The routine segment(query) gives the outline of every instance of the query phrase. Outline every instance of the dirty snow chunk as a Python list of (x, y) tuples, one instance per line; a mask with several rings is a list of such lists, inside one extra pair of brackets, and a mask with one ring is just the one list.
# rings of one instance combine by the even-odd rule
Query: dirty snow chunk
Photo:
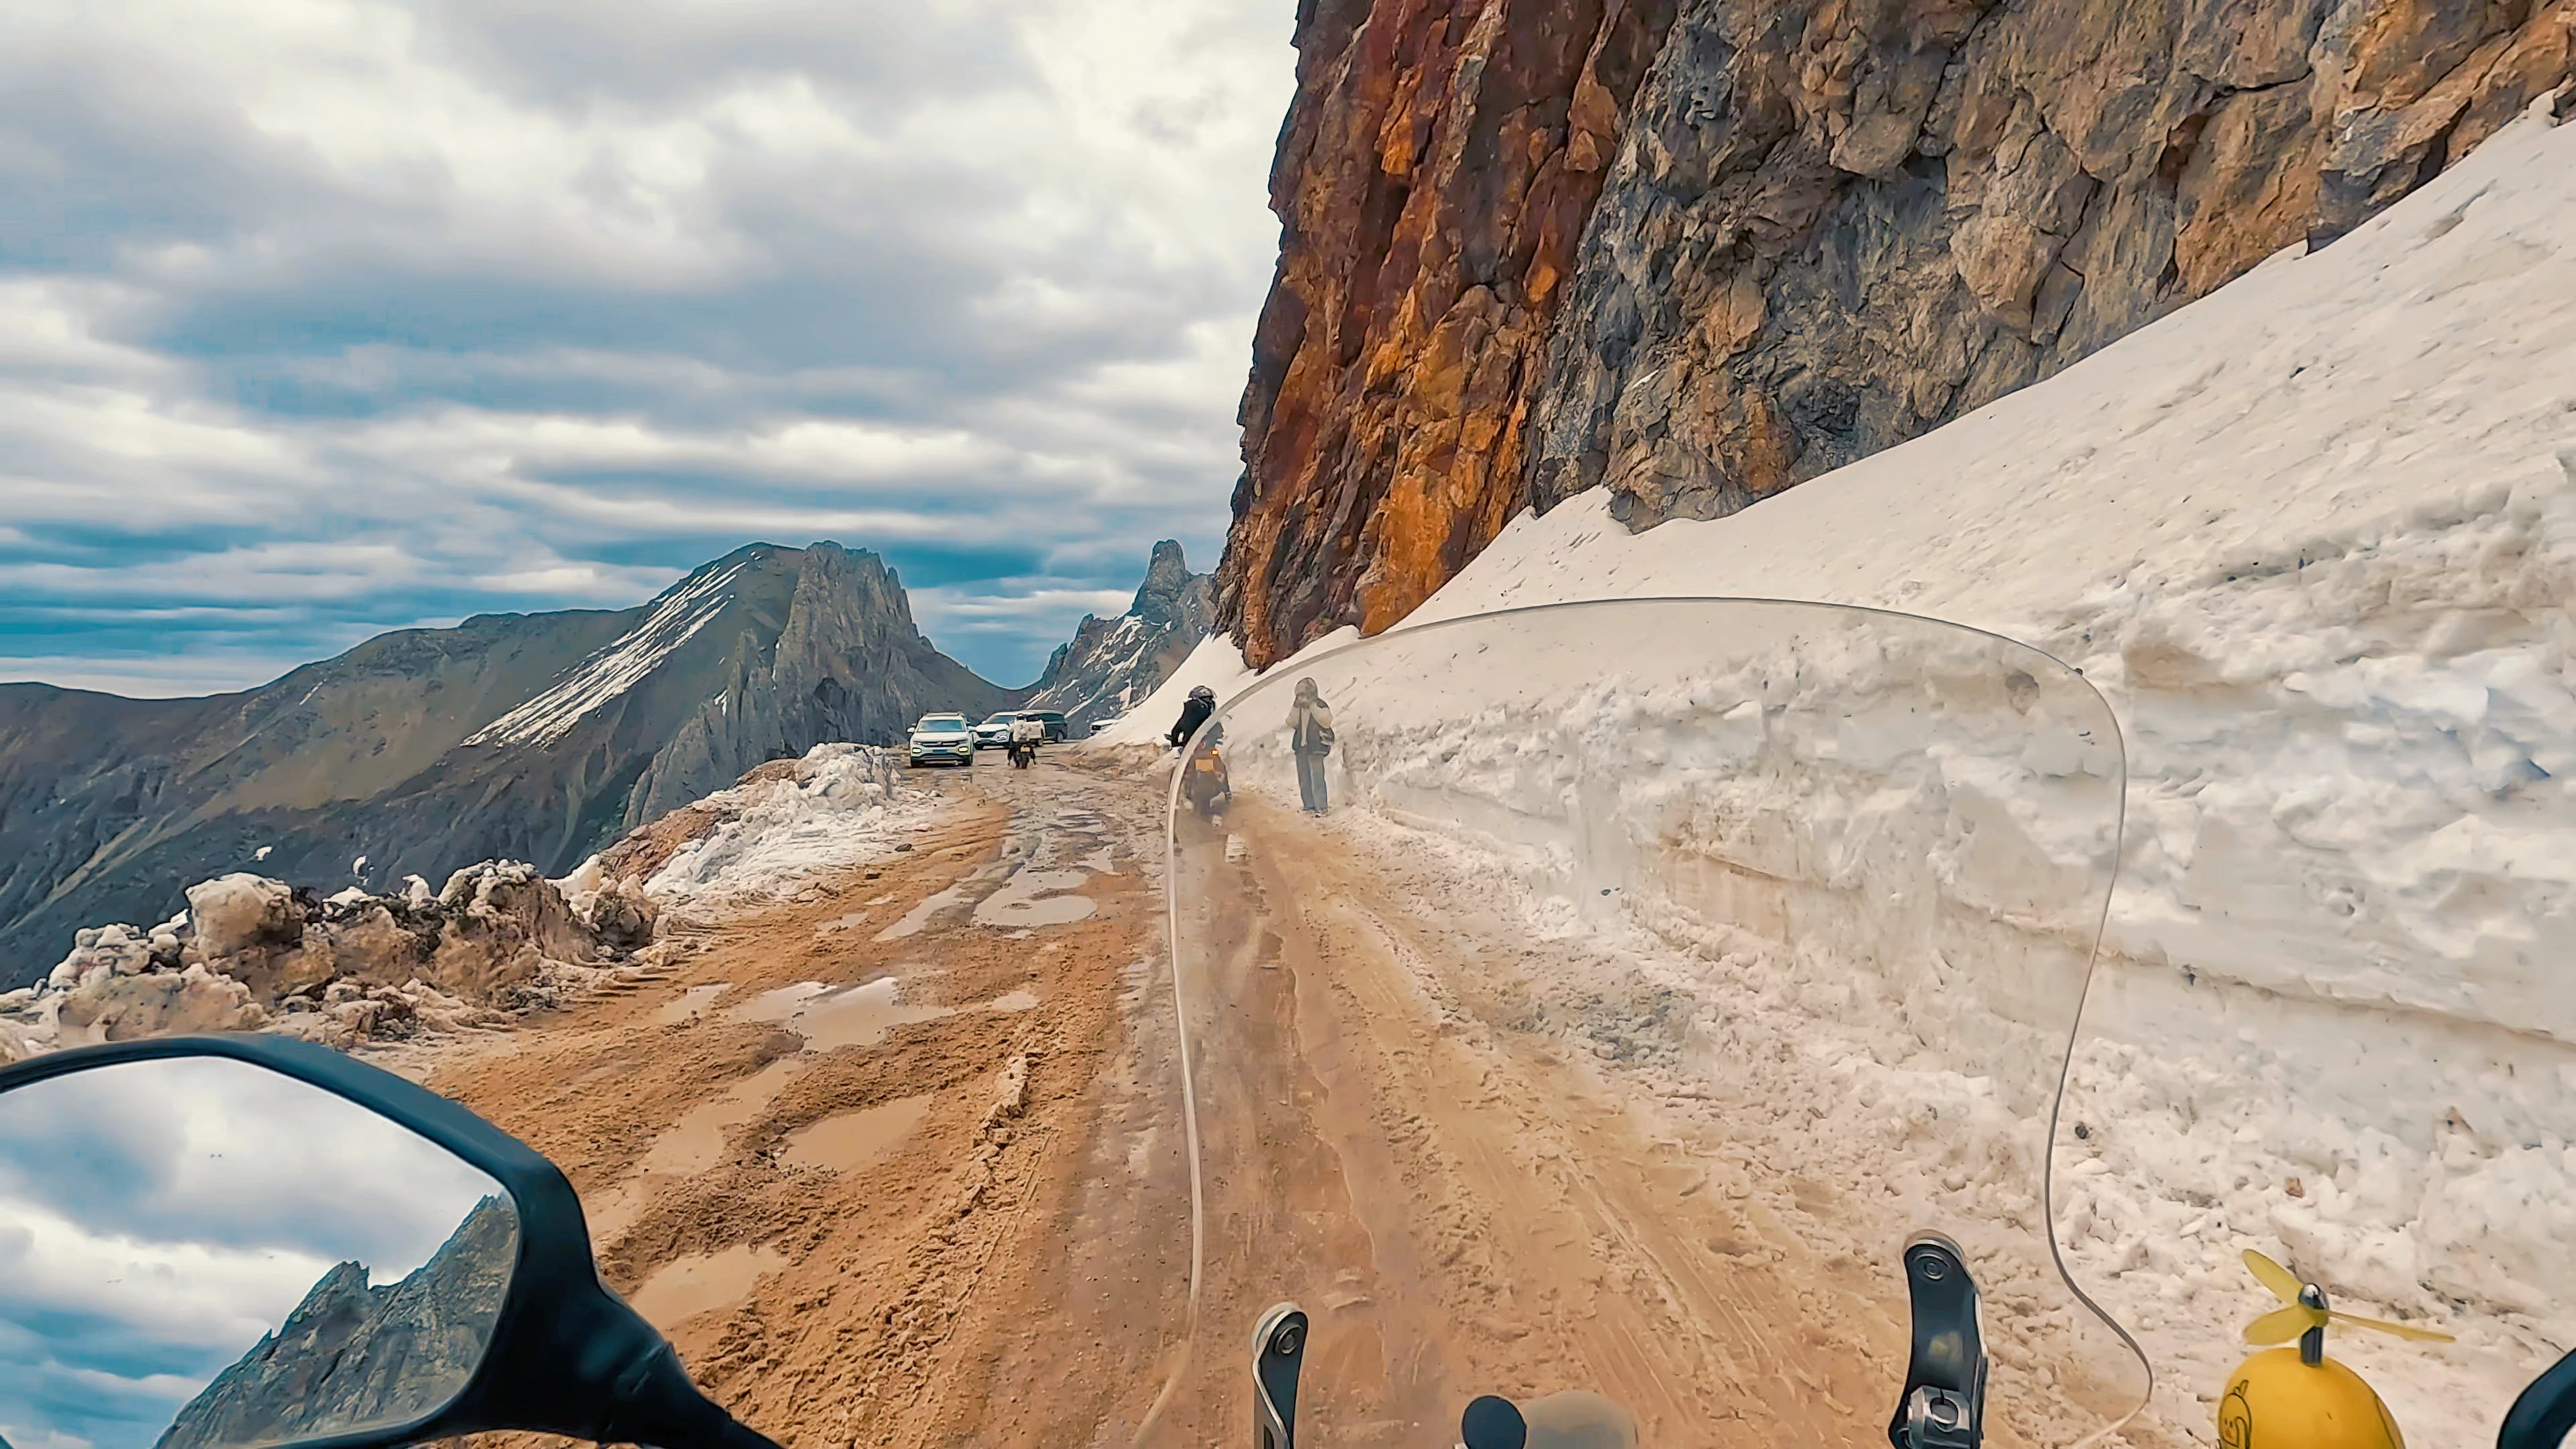
[(53, 990), (69, 990), (85, 981), (103, 979), (111, 976), (140, 974), (151, 967), (154, 949), (150, 938), (135, 928), (119, 924), (76, 931), (74, 949), (49, 973), (45, 984)]
[(232, 873), (188, 888), (189, 914), (199, 952), (208, 957), (230, 956), (257, 944), (295, 941), (302, 935), (302, 914), (294, 902), (291, 889), (281, 882), (245, 873)]
[(942, 809), (942, 797), (926, 791), (900, 791), (890, 802), (881, 784), (877, 763), (868, 747), (843, 743), (817, 745), (798, 762), (793, 777), (764, 779), (711, 795), (699, 806), (728, 817), (707, 836), (684, 844), (644, 886), (645, 894), (664, 911), (787, 897), (823, 872), (877, 860), (896, 852), (896, 835), (925, 824)]
[(230, 977), (209, 971), (203, 964), (192, 964), (183, 971), (87, 979), (67, 995), (59, 1008), (59, 1024), (65, 1043), (123, 1041), (180, 1034), (253, 1030), (267, 1024), (268, 1014), (256, 1004), (248, 987)]
[(370, 893), (362, 886), (352, 885), (326, 898), (328, 904), (346, 906), (365, 901), (370, 898)]
[(404, 878), (403, 898), (406, 904), (415, 909), (427, 907), (437, 898), (425, 878), (417, 874), (411, 874)]
[(658, 604), (636, 628), (587, 657), (551, 687), (467, 739), (466, 746), (532, 742), (543, 746), (565, 735), (583, 717), (632, 688), (709, 623), (732, 601), (727, 587), (746, 565), (739, 564), (681, 587)]
[(594, 853), (579, 864), (572, 872), (556, 881), (567, 902), (577, 911), (587, 914), (592, 899), (606, 881), (602, 855)]

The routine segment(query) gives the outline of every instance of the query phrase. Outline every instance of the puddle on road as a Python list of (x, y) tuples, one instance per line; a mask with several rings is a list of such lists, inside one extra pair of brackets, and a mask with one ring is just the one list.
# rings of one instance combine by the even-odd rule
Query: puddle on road
[(805, 982), (767, 992), (734, 1010), (736, 1019), (780, 1024), (804, 1037), (807, 1051), (825, 1051), (840, 1047), (873, 1045), (895, 1026), (950, 1015), (953, 1008), (906, 1004), (899, 1000), (898, 980), (890, 975), (857, 987), (833, 988), (818, 982)]
[(788, 1137), (779, 1158), (784, 1165), (844, 1171), (860, 1168), (887, 1155), (913, 1132), (927, 1116), (933, 1098), (928, 1093), (824, 1118)]
[(963, 904), (967, 898), (961, 887), (962, 882), (937, 892), (923, 899), (901, 918), (878, 933), (874, 940), (882, 943), (907, 938), (926, 928), (937, 914), (950, 907)]
[(758, 1280), (785, 1267), (785, 1256), (771, 1247), (744, 1245), (710, 1255), (692, 1255), (676, 1259), (653, 1273), (631, 1297), (631, 1305), (654, 1327), (666, 1331), (699, 1314), (737, 1304), (750, 1296)]
[(729, 989), (729, 982), (688, 987), (680, 997), (666, 1004), (655, 1016), (659, 1024), (680, 1024), (700, 1015), (719, 996)]
[(972, 916), (977, 924), (999, 927), (1028, 927), (1066, 924), (1092, 916), (1098, 904), (1087, 896), (1062, 893), (1076, 891), (1088, 877), (1082, 870), (1027, 870), (1016, 872), (1002, 889), (977, 905)]
[(1018, 989), (995, 998), (984, 1004), (987, 1010), (1003, 1012), (1016, 1012), (1032, 1010), (1039, 1004), (1039, 998), (1034, 992), (1026, 989)]
[(726, 1159), (725, 1130), (756, 1118), (780, 1092), (801, 1064), (792, 1057), (773, 1062), (713, 1101), (691, 1110), (655, 1140), (640, 1164), (641, 1173), (692, 1174), (712, 1168)]

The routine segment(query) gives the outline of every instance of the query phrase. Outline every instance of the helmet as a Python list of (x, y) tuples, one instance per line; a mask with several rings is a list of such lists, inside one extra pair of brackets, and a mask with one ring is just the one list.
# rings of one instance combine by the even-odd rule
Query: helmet
[(1211, 686), (1202, 685), (1191, 688), (1188, 698), (1213, 702), (1215, 698), (1215, 693)]

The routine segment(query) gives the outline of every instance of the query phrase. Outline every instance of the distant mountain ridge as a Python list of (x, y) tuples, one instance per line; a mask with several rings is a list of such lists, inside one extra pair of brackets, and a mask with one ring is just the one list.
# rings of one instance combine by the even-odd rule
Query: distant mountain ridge
[(934, 648), (916, 626), (898, 575), (874, 554), (824, 542), (802, 549), (755, 543), (699, 568), (657, 598), (630, 610), (475, 616), (453, 628), (396, 631), (250, 691), (198, 699), (139, 700), (37, 684), (0, 684), (0, 991), (36, 978), (66, 949), (76, 928), (112, 919), (151, 921), (178, 910), (185, 885), (257, 861), (262, 872), (302, 884), (387, 886), (490, 858), (523, 859), (559, 875), (630, 826), (731, 783), (752, 766), (830, 740), (891, 741), (922, 711), (1006, 709), (1028, 693), (992, 684)]
[(1028, 707), (1063, 711), (1080, 735), (1095, 721), (1115, 717), (1152, 694), (1210, 630), (1214, 613), (1212, 576), (1190, 573), (1180, 543), (1169, 539), (1155, 544), (1146, 575), (1127, 613), (1111, 620), (1085, 616), (1071, 641), (1056, 650), (1026, 703)]

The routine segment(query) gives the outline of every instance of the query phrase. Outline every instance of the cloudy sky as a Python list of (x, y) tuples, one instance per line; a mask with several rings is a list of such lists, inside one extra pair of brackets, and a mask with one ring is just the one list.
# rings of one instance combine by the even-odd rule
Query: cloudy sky
[(437, 1146), (320, 1089), (240, 1062), (198, 1058), (120, 1064), (50, 1080), (0, 1096), (0, 1433), (17, 1449), (146, 1449), (202, 1386), (279, 1325), (334, 1263), (359, 1261), (378, 1285), (396, 1281), (423, 1263), (498, 1184)]
[(1276, 242), (1265, 172), (1291, 84), (1293, 0), (20, 0), (0, 5), (0, 676), (163, 695), (247, 686), (380, 631), (488, 611), (632, 605), (742, 542), (835, 539), (891, 558), (933, 640), (995, 679), (1024, 683), (1082, 613), (1122, 610), (1155, 537), (1179, 536), (1199, 569), (1213, 564), (1235, 470), (1234, 407)]

